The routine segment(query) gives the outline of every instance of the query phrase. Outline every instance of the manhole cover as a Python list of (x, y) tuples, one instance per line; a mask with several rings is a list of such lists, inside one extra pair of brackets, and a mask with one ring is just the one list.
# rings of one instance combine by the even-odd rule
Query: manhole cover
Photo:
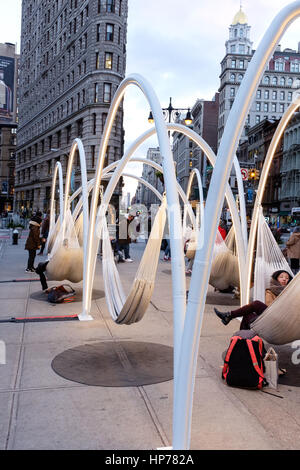
[(173, 379), (173, 348), (165, 345), (153, 343), (124, 341), (119, 342), (111, 341), (79, 346), (65, 351), (55, 357), (52, 362), (52, 367), (55, 372), (66, 379), (83, 384), (95, 386), (120, 387), (139, 386), (159, 383)]

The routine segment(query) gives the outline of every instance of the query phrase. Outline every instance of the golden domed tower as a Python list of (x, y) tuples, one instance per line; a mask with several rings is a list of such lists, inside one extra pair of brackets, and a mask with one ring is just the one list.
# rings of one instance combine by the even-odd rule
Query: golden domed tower
[(232, 23), (229, 29), (229, 39), (226, 43), (226, 53), (240, 54), (250, 55), (252, 51), (252, 43), (250, 40), (250, 30), (251, 28), (248, 24), (248, 20), (246, 14), (242, 10), (241, 6), (239, 10), (235, 15)]
[(240, 7), (240, 9), (236, 14), (234, 17), (232, 24), (233, 25), (234, 25), (241, 24), (239, 25), (247, 24), (248, 22), (247, 17)]

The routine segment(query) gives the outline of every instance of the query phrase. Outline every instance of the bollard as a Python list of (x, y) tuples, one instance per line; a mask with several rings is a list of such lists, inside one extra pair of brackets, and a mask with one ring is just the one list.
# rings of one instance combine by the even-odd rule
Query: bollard
[(19, 245), (18, 244), (19, 233), (18, 230), (15, 229), (13, 232), (12, 237), (13, 243), (11, 244), (15, 245)]

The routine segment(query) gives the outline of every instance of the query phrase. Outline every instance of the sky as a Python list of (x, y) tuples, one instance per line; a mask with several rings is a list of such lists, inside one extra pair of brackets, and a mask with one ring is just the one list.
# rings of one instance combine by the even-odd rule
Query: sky
[[(139, 73), (150, 82), (163, 108), (168, 106), (170, 96), (174, 107), (192, 108), (197, 99), (211, 100), (219, 88), (220, 63), (225, 54), (225, 42), (228, 38), (230, 25), (240, 6), (240, 0), (128, 0), (127, 61), (126, 74)], [(149, 107), (141, 91), (135, 85), (126, 90), (124, 108), (125, 148), (151, 126), (148, 122)], [(251, 28), (250, 35), (255, 50), (259, 43), (272, 20), (283, 7), (291, 3), (291, 0), (242, 0), (242, 9), (247, 16)], [(20, 46), (21, 0), (0, 0), (0, 42), (13, 42)], [(300, 39), (300, 19), (297, 19), (285, 34), (281, 42), (282, 49), (288, 47), (297, 50)], [(146, 157), (147, 148), (158, 146), (157, 138), (151, 138), (134, 155)], [(141, 174), (141, 165), (132, 163), (125, 169), (136, 174)], [(126, 179), (125, 192), (130, 191), (133, 197), (136, 184)]]

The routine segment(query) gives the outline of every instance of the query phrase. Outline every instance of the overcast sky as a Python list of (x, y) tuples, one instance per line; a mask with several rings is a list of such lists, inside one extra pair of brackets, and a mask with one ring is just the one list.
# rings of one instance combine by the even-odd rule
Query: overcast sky
[[(212, 99), (219, 86), (220, 63), (225, 54), (225, 42), (228, 38), (228, 29), (240, 6), (240, 0), (129, 0), (127, 47), (127, 67), (126, 74), (139, 73), (149, 80), (157, 95), (162, 107), (167, 107), (171, 96), (174, 107), (192, 107), (197, 98)], [(275, 15), (291, 0), (242, 0), (242, 8), (246, 15), (251, 28), (250, 35), (255, 50)], [(141, 92), (135, 87), (130, 87), (125, 96), (125, 131), (126, 147), (150, 126), (147, 121), (149, 107)], [(21, 0), (0, 0), (0, 42), (10, 42), (20, 44), (20, 30)], [(289, 29), (281, 41), (282, 48), (287, 47), (297, 49), (300, 38), (299, 18)], [(144, 157), (148, 147), (158, 145), (154, 137), (135, 154)], [(140, 174), (141, 168), (132, 164), (132, 170)], [(132, 185), (125, 185), (133, 192)]]

